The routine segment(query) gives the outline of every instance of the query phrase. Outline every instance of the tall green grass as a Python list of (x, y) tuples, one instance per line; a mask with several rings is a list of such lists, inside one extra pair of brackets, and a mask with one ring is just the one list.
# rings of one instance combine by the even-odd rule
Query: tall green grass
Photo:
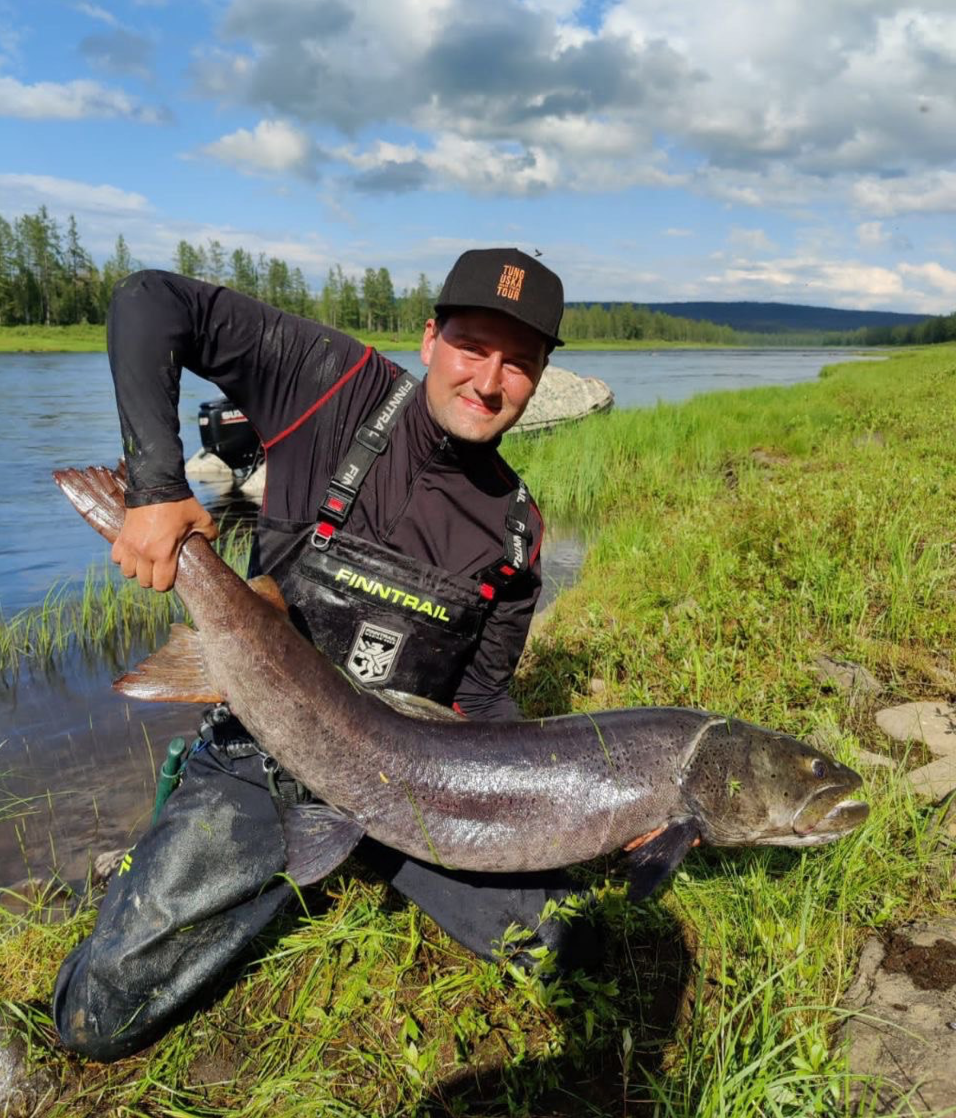
[[(174, 593), (162, 594), (142, 589), (134, 580), (121, 580), (108, 560), (89, 566), (82, 584), (66, 581), (57, 584), (48, 593), (40, 606), (23, 609), (6, 621), (0, 614), (0, 671), (15, 671), (24, 660), (48, 664), (71, 649), (80, 648), (94, 655), (127, 645), (133, 639), (153, 643), (175, 621), (185, 619), (185, 614), (178, 598)], [(244, 571), (248, 563), (249, 535), (247, 530), (232, 527), (217, 540), (216, 546), (223, 558), (237, 570)]]
[[(863, 770), (872, 815), (853, 835), (829, 847), (805, 850), (693, 851), (668, 886), (638, 906), (629, 905), (612, 862), (578, 870), (608, 931), (606, 964), (595, 973), (558, 979), (545, 959), (530, 977), (475, 959), (358, 866), (346, 865), (272, 929), (221, 998), (148, 1052), (107, 1069), (67, 1057), (54, 1044), (46, 1008), (59, 957), (92, 925), (87, 902), (52, 934), (41, 916), (0, 918), (0, 980), (18, 1032), (32, 1035), (36, 1057), (64, 1075), (62, 1097), (49, 1114), (182, 1115), (602, 1115), (671, 1118), (791, 1118), (886, 1113), (847, 1072), (839, 1005), (866, 937), (914, 918), (956, 910), (949, 853), (935, 846), (932, 806), (912, 797), (902, 776), (918, 759), (898, 754), (896, 770)], [(842, 367), (812, 385), (706, 397), (676, 406), (598, 417), (545, 437), (508, 441), (507, 450), (550, 517), (587, 521), (592, 543), (579, 582), (561, 597), (520, 665), (515, 691), (531, 715), (644, 704), (696, 706), (737, 715), (815, 740), (853, 766), (861, 749), (888, 752), (872, 716), (880, 702), (951, 697), (956, 687), (956, 462), (951, 451), (956, 399), (956, 347), (941, 347), (874, 365)], [(820, 652), (865, 664), (884, 688), (881, 697), (829, 689), (813, 673)], [(892, 1114), (916, 1114), (915, 1103), (901, 1093)]]

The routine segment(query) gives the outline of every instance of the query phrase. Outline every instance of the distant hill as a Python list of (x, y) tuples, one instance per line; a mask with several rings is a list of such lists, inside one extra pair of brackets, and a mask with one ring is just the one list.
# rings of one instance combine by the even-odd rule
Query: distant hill
[[(781, 303), (739, 302), (669, 302), (665, 303), (634, 304), (646, 306), (652, 311), (696, 321), (706, 321), (731, 327), (736, 330), (769, 333), (785, 332), (789, 333), (819, 331), (852, 331), (862, 327), (907, 326), (925, 321), (930, 315), (878, 311), (848, 310)], [(587, 302), (576, 302), (568, 306), (587, 306)], [(601, 303), (608, 308), (622, 303)]]

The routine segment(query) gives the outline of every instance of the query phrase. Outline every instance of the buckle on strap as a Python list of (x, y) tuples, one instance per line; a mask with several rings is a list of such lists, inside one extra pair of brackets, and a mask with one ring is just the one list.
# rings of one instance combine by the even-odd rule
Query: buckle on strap
[(319, 516), (333, 523), (337, 527), (341, 527), (347, 519), (358, 492), (333, 478), (330, 483), (319, 511)]
[(313, 531), (310, 542), (312, 546), (318, 550), (323, 551), (327, 550), (334, 535), (336, 530), (334, 525), (325, 521), (320, 521)]
[(388, 446), (388, 438), (381, 433), (367, 426), (362, 426), (356, 433), (354, 437), (356, 442), (377, 455), (384, 453)]
[(505, 525), (508, 532), (516, 533), (530, 541), (533, 536), (526, 520), (522, 520), (513, 515), (509, 512), (505, 520)]

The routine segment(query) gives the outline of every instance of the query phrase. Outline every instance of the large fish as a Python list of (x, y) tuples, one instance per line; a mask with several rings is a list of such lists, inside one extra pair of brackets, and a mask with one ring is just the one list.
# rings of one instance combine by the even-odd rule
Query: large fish
[[(175, 587), (197, 628), (175, 625), (168, 645), (113, 685), (127, 695), (154, 700), (225, 701), (269, 754), (324, 802), (289, 814), (290, 873), (303, 884), (333, 870), (364, 834), (424, 861), (455, 869), (498, 872), (530, 871), (569, 865), (620, 849), (628, 851), (634, 896), (647, 895), (699, 840), (719, 846), (816, 845), (835, 840), (866, 818), (869, 806), (850, 797), (862, 782), (856, 773), (791, 736), (697, 710), (650, 707), (513, 722), (474, 722), (409, 697), (385, 699), (359, 688), (294, 628), (283, 611), (276, 584), (267, 578), (253, 588), (230, 569), (201, 536), (192, 535), (181, 550)], [(122, 478), (104, 466), (55, 472), (56, 482), (89, 523), (108, 540), (116, 539), (125, 515)]]

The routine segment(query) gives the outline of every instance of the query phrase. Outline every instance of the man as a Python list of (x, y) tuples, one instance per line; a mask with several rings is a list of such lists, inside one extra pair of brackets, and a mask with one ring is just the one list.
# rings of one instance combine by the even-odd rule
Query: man
[[(109, 317), (109, 347), (129, 476), (126, 522), (112, 553), (125, 575), (162, 592), (173, 584), (179, 547), (192, 531), (213, 539), (216, 528), (185, 482), (176, 408), (182, 366), (216, 383), (256, 426), (266, 454), (267, 481), (249, 573), (269, 573), (279, 582), (294, 620), (317, 645), (365, 685), (403, 690), (452, 706), (469, 718), (516, 718), (507, 688), (525, 640), (540, 586), (539, 550), (543, 526), (524, 486), (496, 452), (501, 435), (520, 419), (558, 339), (564, 293), (558, 276), (516, 248), (468, 251), (453, 265), (422, 338), (423, 384), (347, 336), (221, 288), (161, 272), (138, 272), (116, 287)], [(64, 1043), (97, 1059), (112, 1060), (135, 1051), (159, 1037), (289, 900), (282, 808), (306, 794), (265, 756), (225, 707), (209, 712), (179, 788), (109, 887), (93, 935), (66, 958), (54, 995), (54, 1017)], [(487, 958), (510, 922), (535, 928), (546, 900), (568, 894), (564, 874), (490, 875), (449, 873), (366, 840), (356, 853), (463, 943)], [(567, 966), (579, 961), (586, 930), (547, 923), (538, 933)], [(214, 806), (230, 826), (216, 829), (204, 822)]]

